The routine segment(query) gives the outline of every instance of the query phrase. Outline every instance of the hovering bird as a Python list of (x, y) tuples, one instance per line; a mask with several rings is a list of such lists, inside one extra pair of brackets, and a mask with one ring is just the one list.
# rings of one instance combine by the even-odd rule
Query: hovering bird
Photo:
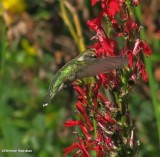
[(44, 102), (43, 107), (48, 105), (55, 96), (57, 92), (61, 90), (68, 82), (72, 82), (76, 79), (81, 79), (83, 78), (95, 76), (101, 73), (104, 73), (110, 71), (114, 69), (118, 69), (122, 68), (126, 63), (127, 65), (127, 58), (125, 57), (119, 56), (107, 57), (101, 58), (97, 58), (94, 50), (90, 49), (88, 49), (75, 58), (70, 61), (63, 66), (57, 73), (50, 84), (48, 93)]

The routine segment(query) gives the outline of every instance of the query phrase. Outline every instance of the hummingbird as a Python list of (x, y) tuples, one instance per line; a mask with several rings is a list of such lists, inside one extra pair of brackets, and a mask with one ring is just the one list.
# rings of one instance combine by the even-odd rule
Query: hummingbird
[(53, 78), (50, 84), (49, 88), (48, 93), (45, 100), (43, 104), (43, 107), (48, 105), (55, 96), (57, 92), (64, 88), (65, 85), (72, 82), (77, 79), (82, 79), (88, 77), (92, 77), (100, 74), (101, 73), (109, 72), (110, 71), (114, 69), (119, 69), (123, 67), (123, 66), (127, 64), (127, 58), (122, 56), (109, 56), (101, 58), (97, 58), (97, 57), (94, 50), (92, 49), (88, 49), (76, 57), (65, 64), (56, 74)]

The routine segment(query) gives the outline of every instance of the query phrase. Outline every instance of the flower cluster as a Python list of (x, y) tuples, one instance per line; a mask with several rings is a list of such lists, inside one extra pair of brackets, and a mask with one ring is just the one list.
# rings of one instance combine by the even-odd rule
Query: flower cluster
[[(78, 101), (76, 105), (79, 120), (69, 120), (64, 124), (67, 127), (79, 126), (81, 132), (73, 132), (77, 135), (78, 141), (74, 143), (69, 147), (64, 150), (64, 156), (73, 151), (74, 151), (74, 157), (91, 157), (93, 152), (96, 152), (97, 157), (109, 156), (134, 156), (137, 152), (138, 146), (138, 142), (135, 138), (134, 133), (134, 127), (131, 122), (129, 109), (128, 108), (128, 95), (129, 85), (127, 81), (137, 79), (140, 75), (146, 82), (148, 78), (146, 73), (144, 64), (140, 56), (144, 53), (147, 57), (151, 54), (151, 50), (145, 41), (140, 39), (140, 32), (141, 28), (136, 24), (131, 15), (132, 10), (131, 9), (139, 4), (140, 0), (133, 0), (129, 1), (125, 0), (92, 0), (91, 4), (93, 8), (99, 2), (102, 10), (95, 19), (87, 21), (87, 26), (97, 34), (90, 40), (96, 40), (94, 44), (88, 48), (94, 49), (96, 54), (99, 58), (107, 56), (123, 55), (128, 57), (128, 66), (124, 69), (112, 71), (104, 74), (99, 74), (94, 83), (83, 82), (83, 84), (78, 82), (78, 81), (74, 83), (74, 88), (78, 94)], [(100, 91), (102, 85), (109, 96), (106, 99)], [(102, 22), (105, 18), (107, 25), (105, 29), (102, 26)], [(120, 44), (118, 39), (123, 40), (123, 45)]]

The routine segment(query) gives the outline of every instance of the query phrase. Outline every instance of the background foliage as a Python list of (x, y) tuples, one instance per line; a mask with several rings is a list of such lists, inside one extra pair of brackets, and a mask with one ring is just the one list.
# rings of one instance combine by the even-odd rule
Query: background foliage
[[(0, 90), (0, 150), (5, 149), (32, 149), (33, 153), (0, 153), (0, 157), (19, 157), (23, 155), (23, 157), (62, 157), (62, 151), (66, 146), (70, 145), (73, 140), (72, 130), (64, 128), (63, 123), (68, 119), (74, 116), (75, 102), (76, 97), (73, 92), (72, 87), (68, 87), (57, 95), (50, 105), (46, 109), (42, 108), (42, 104), (48, 88), (49, 82), (58, 69), (68, 61), (79, 53), (83, 48), (77, 43), (71, 30), (75, 28), (75, 12), (80, 22), (79, 26), (82, 31), (85, 44), (91, 45), (90, 37), (94, 34), (87, 27), (85, 21), (92, 18), (97, 12), (99, 8), (92, 11), (89, 0), (74, 0), (68, 1), (72, 8), (65, 9), (70, 20), (68, 25), (64, 22), (63, 11), (60, 5), (60, 1), (54, 0), (45, 0), (41, 1), (35, 0), (2, 0), (0, 4)], [(160, 27), (159, 0), (149, 1), (151, 0), (144, 0), (141, 4), (135, 11), (135, 19), (144, 27), (142, 30), (142, 36), (150, 45), (153, 51), (152, 56), (146, 60), (146, 66), (149, 77), (149, 83), (144, 84), (140, 79), (134, 86), (130, 94), (130, 105), (132, 117), (136, 126), (137, 136), (141, 144), (139, 152), (139, 157), (158, 157), (159, 152), (160, 126), (160, 98), (160, 52)]]

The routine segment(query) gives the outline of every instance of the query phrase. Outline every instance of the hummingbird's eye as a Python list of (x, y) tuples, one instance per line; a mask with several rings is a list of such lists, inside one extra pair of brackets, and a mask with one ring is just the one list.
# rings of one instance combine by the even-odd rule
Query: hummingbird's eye
[(96, 54), (92, 54), (92, 58), (97, 58)]

